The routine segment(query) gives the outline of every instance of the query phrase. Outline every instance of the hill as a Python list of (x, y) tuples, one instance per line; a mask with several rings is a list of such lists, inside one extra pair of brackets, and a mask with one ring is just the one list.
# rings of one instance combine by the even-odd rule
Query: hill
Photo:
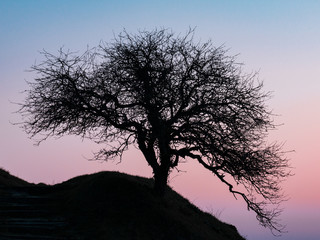
[(100, 172), (95, 174), (79, 176), (57, 185), (51, 186), (41, 186), (33, 185), (33, 188), (40, 188), (55, 202), (51, 207), (55, 214), (68, 220), (69, 232), (72, 231), (75, 239), (93, 239), (140, 240), (149, 239), (160, 240), (164, 239), (185, 240), (205, 240), (209, 239), (220, 240), (243, 240), (234, 226), (224, 223), (207, 213), (201, 211), (187, 200), (171, 189), (169, 188), (165, 197), (159, 198), (154, 192), (152, 188), (153, 183), (152, 179), (148, 179), (116, 172)]
[(33, 184), (28, 183), (28, 182), (21, 179), (12, 175), (7, 171), (1, 168), (0, 169), (0, 187), (18, 187), (29, 186)]

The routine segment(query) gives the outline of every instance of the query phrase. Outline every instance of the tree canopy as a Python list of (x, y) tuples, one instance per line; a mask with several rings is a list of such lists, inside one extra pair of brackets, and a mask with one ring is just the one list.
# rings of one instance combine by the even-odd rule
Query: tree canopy
[[(231, 193), (242, 197), (246, 203), (248, 208), (256, 212), (258, 220), (263, 226), (282, 231), (277, 219), (280, 211), (276, 206), (284, 199), (280, 184), (288, 175), (288, 161), (283, 154), (281, 145), (277, 143), (268, 144), (266, 140), (269, 130), (276, 128), (272, 118), (272, 113), (265, 104), (270, 95), (262, 91), (263, 85), (256, 74), (245, 74), (235, 58), (228, 56), (224, 47), (214, 47), (211, 41), (194, 43), (193, 30), (184, 35), (177, 35), (165, 29), (149, 31), (139, 31), (136, 35), (123, 31), (110, 43), (103, 43), (95, 49), (90, 49), (81, 55), (60, 49), (59, 54), (55, 55), (44, 51), (45, 61), (31, 68), (37, 73), (36, 79), (29, 83), (26, 100), (22, 105), (20, 111), (24, 118), (23, 124), (25, 131), (33, 137), (44, 133), (44, 138), (72, 134), (87, 137), (107, 146), (97, 153), (96, 157), (107, 159), (121, 157), (129, 145), (135, 145), (143, 154), (146, 160), (153, 170), (155, 181), (155, 188), (158, 193), (164, 194), (170, 172), (183, 160), (196, 161), (217, 176), (228, 188)], [(236, 185), (243, 185), (243, 191), (237, 190)], [(274, 204), (275, 208), (269, 210), (268, 204)]]

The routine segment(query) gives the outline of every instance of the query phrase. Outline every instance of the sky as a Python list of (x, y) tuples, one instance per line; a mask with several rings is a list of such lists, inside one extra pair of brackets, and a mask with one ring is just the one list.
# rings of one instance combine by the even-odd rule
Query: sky
[(19, 126), (12, 124), (21, 120), (16, 102), (23, 102), (24, 96), (23, 91), (27, 89), (26, 81), (32, 81), (36, 75), (28, 70), (35, 63), (40, 63), (42, 58), (39, 52), (44, 49), (52, 53), (57, 53), (60, 47), (81, 53), (88, 47), (95, 47), (102, 41), (110, 42), (112, 38), (124, 29), (133, 33), (140, 29), (168, 28), (177, 33), (185, 33), (189, 27), (196, 27), (195, 37), (204, 41), (211, 39), (216, 46), (224, 45), (228, 50), (228, 55), (237, 55), (237, 60), (244, 63), (244, 70), (248, 72), (258, 71), (260, 80), (264, 81), (264, 90), (272, 92), (272, 98), (267, 103), (276, 115), (274, 120), (280, 126), (274, 131), (270, 132), (269, 140), (284, 143), (284, 150), (291, 151), (287, 154), (294, 174), (282, 186), (290, 199), (282, 204), (284, 211), (281, 218), (288, 232), (279, 237), (274, 237), (270, 232), (259, 225), (253, 213), (246, 210), (245, 203), (240, 199), (236, 200), (224, 185), (198, 164), (190, 161), (179, 166), (184, 172), (173, 172), (170, 177), (170, 186), (200, 208), (215, 215), (220, 219), (236, 226), (240, 233), (249, 240), (296, 240), (300, 239), (313, 240), (320, 239), (320, 174), (320, 125), (320, 1), (312, 0), (229, 1), (204, 0), (190, 1), (164, 0), (160, 1), (144, 0), (102, 0), (98, 1), (68, 0), (43, 1), (29, 0), (0, 0), (0, 166), (15, 175), (34, 183), (43, 182), (50, 184), (58, 183), (78, 175), (107, 170), (114, 170), (147, 177), (152, 177), (152, 172), (139, 152), (134, 148), (129, 149), (122, 161), (97, 162), (88, 160), (99, 146), (87, 140), (83, 140), (75, 136), (66, 136), (59, 139), (51, 138), (37, 146)]

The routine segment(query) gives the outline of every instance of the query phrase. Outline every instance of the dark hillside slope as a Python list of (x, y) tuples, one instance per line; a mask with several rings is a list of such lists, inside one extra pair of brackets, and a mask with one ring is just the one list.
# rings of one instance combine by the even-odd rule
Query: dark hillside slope
[(0, 187), (21, 187), (33, 185), (29, 183), (28, 182), (21, 179), (17, 177), (13, 176), (7, 171), (3, 169), (0, 166)]
[(0, 239), (42, 239), (106, 240), (211, 240), (243, 240), (234, 226), (221, 222), (214, 217), (201, 211), (187, 200), (169, 188), (165, 197), (159, 198), (153, 191), (153, 180), (115, 172), (104, 172), (76, 177), (57, 185), (49, 186), (42, 184), (32, 184), (11, 175), (6, 171), (0, 168)]
[(166, 240), (170, 239), (179, 240), (189, 240), (193, 239), (198, 240), (206, 240), (210, 239), (219, 240), (240, 240), (244, 239), (238, 233), (234, 226), (221, 222), (214, 217), (201, 211), (187, 200), (169, 188), (165, 198), (160, 198), (154, 194), (152, 187), (153, 183), (151, 179), (142, 178), (115, 172), (101, 172), (96, 174), (80, 176), (58, 185), (54, 186), (59, 199), (63, 199), (60, 211), (66, 215), (70, 222), (74, 227), (75, 232), (79, 232), (85, 239), (145, 240)]

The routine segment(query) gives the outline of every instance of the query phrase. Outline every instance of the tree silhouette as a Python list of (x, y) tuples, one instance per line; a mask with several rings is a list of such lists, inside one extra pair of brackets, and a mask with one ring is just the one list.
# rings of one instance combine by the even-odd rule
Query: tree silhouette
[[(21, 104), (20, 113), (24, 116), (23, 125), (25, 131), (33, 137), (40, 134), (44, 134), (43, 140), (51, 136), (61, 136), (67, 134), (79, 135), (109, 145), (97, 153), (96, 158), (108, 159), (121, 156), (131, 143), (138, 147), (153, 170), (155, 182), (155, 190), (162, 196), (165, 192), (169, 174), (183, 159), (194, 160), (217, 176), (229, 189), (234, 196), (239, 195), (245, 200), (248, 208), (256, 212), (257, 218), (263, 226), (282, 231), (277, 219), (281, 211), (276, 207), (268, 211), (270, 202), (276, 206), (283, 200), (280, 182), (288, 176), (288, 160), (284, 157), (279, 144), (269, 144), (265, 141), (268, 131), (275, 128), (271, 113), (264, 104), (270, 94), (262, 92), (262, 82), (258, 81), (256, 74), (242, 74), (241, 64), (237, 64), (234, 57), (228, 57), (223, 47), (214, 47), (210, 41), (205, 43), (194, 43), (192, 29), (181, 37), (165, 29), (150, 31), (141, 31), (134, 35), (125, 31), (119, 34), (111, 44), (101, 44), (98, 48), (89, 50), (82, 55), (60, 50), (58, 56), (43, 51), (45, 59), (41, 64), (31, 67), (38, 74), (34, 82), (30, 82), (25, 102)], [(242, 185), (241, 191), (236, 189), (234, 185)], [(256, 196), (262, 197), (261, 202)]]

